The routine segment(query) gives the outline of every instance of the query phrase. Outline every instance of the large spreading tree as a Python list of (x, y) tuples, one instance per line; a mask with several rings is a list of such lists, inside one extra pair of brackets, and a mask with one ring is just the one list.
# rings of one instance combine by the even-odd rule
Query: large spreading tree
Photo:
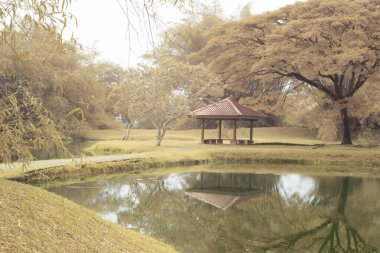
[(305, 2), (299, 2), (276, 11), (230, 23), (214, 31), (214, 39), (210, 41), (204, 50), (207, 54), (216, 56), (210, 62), (212, 67), (221, 73), (229, 80), (258, 80), (269, 85), (276, 79), (282, 81), (284, 91), (291, 90), (295, 87), (302, 86), (321, 92), (339, 109), (342, 123), (342, 144), (352, 144), (349, 117), (350, 100), (370, 79), (375, 77), (380, 68), (380, 0), (340, 0), (336, 1), (320, 0), (312, 0)]

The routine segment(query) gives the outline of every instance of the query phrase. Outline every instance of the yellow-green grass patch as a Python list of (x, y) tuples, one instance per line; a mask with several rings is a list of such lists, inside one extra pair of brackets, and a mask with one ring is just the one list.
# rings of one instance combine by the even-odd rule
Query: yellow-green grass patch
[(104, 220), (99, 216), (91, 211), (59, 196), (35, 187), (5, 180), (0, 180), (0, 252), (97, 252), (101, 253), (106, 252), (114, 253), (119, 252), (160, 252), (164, 253), (169, 252), (176, 252), (173, 248), (155, 239), (140, 234)]
[[(206, 163), (214, 163), (219, 165), (239, 163), (244, 164), (251, 164), (253, 168), (257, 165), (284, 165), (288, 164), (313, 165), (313, 171), (330, 171), (329, 166), (337, 167), (333, 170), (343, 173), (356, 173), (360, 172), (365, 173), (377, 174), (380, 166), (380, 148), (374, 147), (343, 146), (336, 144), (329, 144), (318, 146), (320, 142), (314, 138), (312, 134), (305, 129), (287, 128), (259, 128), (255, 130), (257, 138), (268, 136), (275, 142), (297, 143), (298, 139), (300, 145), (254, 145), (250, 146), (230, 145), (205, 145), (199, 143), (200, 130), (169, 131), (161, 146), (155, 147), (154, 130), (135, 130), (129, 141), (115, 140), (100, 141), (87, 149), (95, 154), (123, 154), (134, 153), (131, 161), (127, 156), (122, 160), (111, 162), (101, 162), (97, 164), (90, 163), (79, 165), (62, 166), (49, 168), (32, 168), (27, 171), (13, 170), (0, 171), (0, 178), (12, 178), (16, 180), (37, 182), (76, 180), (102, 175), (127, 172), (137, 169), (157, 168)], [(211, 135), (216, 134), (216, 129), (205, 131), (209, 134), (214, 131)], [(104, 136), (108, 138), (109, 130)], [(247, 129), (240, 129), (240, 133)], [(101, 130), (97, 134), (101, 136)], [(317, 143), (318, 145), (310, 145)]]

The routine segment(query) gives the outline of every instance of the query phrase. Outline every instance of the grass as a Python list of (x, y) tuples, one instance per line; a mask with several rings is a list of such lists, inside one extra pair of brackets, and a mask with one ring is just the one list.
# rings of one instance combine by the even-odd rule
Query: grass
[(249, 165), (251, 171), (257, 172), (267, 168), (274, 168), (275, 173), (296, 172), (318, 174), (333, 174), (357, 176), (380, 176), (380, 155), (378, 150), (370, 150), (370, 151), (359, 149), (356, 152), (348, 148), (344, 147), (338, 150), (336, 147), (325, 147), (315, 150), (309, 147), (289, 147), (284, 154), (284, 147), (280, 146), (268, 146), (260, 147), (256, 150), (242, 149), (238, 151), (232, 147), (226, 147), (222, 150), (218, 149), (213, 151), (171, 151), (165, 150), (165, 152), (147, 152), (140, 158), (118, 161), (87, 164), (80, 166), (62, 166), (35, 170), (31, 170), (25, 173), (17, 173), (8, 178), (12, 180), (20, 181), (35, 184), (42, 184), (76, 180), (86, 180), (91, 177), (98, 176), (134, 172), (139, 172), (142, 170), (176, 167), (205, 164), (214, 165), (214, 167), (232, 165), (236, 168), (235, 164), (245, 165)]
[[(376, 147), (348, 146), (343, 146), (333, 142), (327, 143), (323, 143), (315, 138), (315, 136), (306, 129), (290, 128), (261, 128), (255, 129), (254, 139), (256, 144), (273, 143), (285, 143), (300, 144), (299, 146), (275, 145), (234, 146), (228, 145), (203, 145), (199, 144), (200, 130), (173, 131), (169, 131), (159, 148), (154, 145), (154, 130), (135, 130), (130, 140), (127, 141), (117, 140), (117, 135), (111, 136), (104, 135), (104, 140), (97, 143), (86, 149), (95, 155), (100, 154), (140, 153), (141, 157), (154, 157), (160, 159), (169, 156), (175, 158), (216, 160), (218, 156), (222, 162), (228, 159), (237, 161), (248, 158), (253, 161), (263, 163), (274, 163), (283, 164), (287, 163), (310, 164), (339, 165), (347, 165), (368, 167), (380, 166), (380, 148)], [(239, 129), (238, 134), (238, 139), (247, 139), (249, 135), (248, 129)], [(216, 130), (206, 130), (206, 134), (205, 138), (215, 138), (217, 135)], [(226, 139), (231, 135), (232, 130), (223, 130)], [(301, 145), (312, 145), (310, 146), (301, 146)], [(315, 144), (320, 146), (311, 146)]]
[[(194, 148), (198, 149), (203, 148), (199, 145), (200, 135), (200, 130), (168, 131), (162, 143), (162, 147), (155, 147), (154, 143), (155, 135), (155, 130), (135, 129), (128, 141), (121, 141), (124, 131), (119, 130), (93, 131), (88, 133), (90, 139), (97, 139), (101, 141), (86, 150), (95, 154), (105, 154), (126, 153), (143, 152), (159, 150), (163, 147), (166, 148), (183, 149)], [(300, 144), (322, 144), (322, 141), (316, 139), (307, 129), (280, 127), (274, 128), (258, 128), (254, 130), (254, 139), (256, 143), (271, 143), (276, 142)], [(249, 139), (249, 129), (238, 129), (237, 138), (240, 139)], [(216, 138), (217, 134), (217, 129), (212, 129), (205, 132), (205, 138)], [(232, 135), (232, 129), (222, 129), (222, 138), (229, 139)], [(328, 143), (331, 144), (338, 144), (336, 143)]]
[(92, 212), (74, 203), (56, 195), (35, 187), (5, 180), (0, 180), (0, 185), (1, 189), (0, 194), (0, 252), (103, 252), (176, 252), (173, 248), (157, 240), (145, 236), (104, 220), (99, 216)]
[(244, 149), (237, 151), (230, 147), (225, 147), (225, 150), (203, 151), (191, 151), (185, 152), (181, 151), (151, 152), (144, 153), (144, 157), (135, 159), (120, 161), (91, 164), (86, 164), (81, 167), (77, 166), (61, 167), (42, 169), (24, 174), (17, 175), (12, 179), (33, 183), (60, 182), (75, 179), (84, 180), (96, 176), (124, 173), (133, 173), (148, 170), (152, 172), (158, 169), (174, 168), (178, 172), (185, 170), (187, 166), (207, 164), (210, 171), (216, 170), (220, 167), (233, 167), (233, 170), (239, 170), (241, 166), (251, 171), (258, 172), (266, 171), (276, 173), (292, 172), (298, 173), (361, 176), (380, 176), (380, 155), (378, 151), (372, 149), (370, 152), (360, 149), (356, 152), (351, 150), (347, 151), (345, 148), (338, 150), (334, 147), (321, 148), (316, 150), (308, 147), (289, 147), (286, 153), (282, 153), (284, 148), (281, 146), (266, 146), (260, 148), (254, 153), (250, 150)]
[[(295, 143), (309, 146), (263, 145), (244, 146), (222, 145), (205, 145), (199, 144), (199, 130), (169, 131), (161, 146), (157, 148), (154, 144), (154, 130), (135, 130), (129, 141), (116, 140), (122, 137), (123, 132), (119, 130), (113, 131), (95, 131), (91, 133), (98, 137), (103, 136), (103, 140), (89, 147), (88, 151), (98, 154), (138, 153), (137, 158), (118, 161), (46, 168), (33, 168), (25, 172), (18, 170), (9, 170), (0, 172), (0, 178), (10, 178), (14, 180), (38, 184), (49, 182), (56, 182), (70, 180), (79, 180), (96, 176), (128, 172), (140, 169), (158, 168), (209, 163), (218, 164), (251, 164), (253, 171), (257, 166), (270, 165), (305, 165), (308, 171), (312, 170), (319, 173), (344, 173), (352, 175), (380, 175), (380, 149), (376, 147), (342, 146), (335, 143), (328, 143), (324, 145), (314, 146), (310, 144), (321, 144), (312, 134), (305, 129), (287, 128), (260, 128), (255, 130), (256, 143), (275, 142)], [(216, 135), (216, 130), (206, 130), (206, 139)], [(246, 129), (240, 129), (238, 138), (246, 138)], [(281, 171), (285, 172), (289, 169), (283, 166)], [(305, 170), (298, 167), (301, 172)], [(281, 170), (281, 166), (275, 170)]]
[(84, 136), (83, 137), (88, 140), (98, 141), (101, 140), (105, 140), (105, 138), (110, 140), (115, 139), (121, 139), (125, 134), (125, 130), (121, 128), (117, 128), (119, 129), (113, 129), (99, 130), (91, 129), (87, 130)]

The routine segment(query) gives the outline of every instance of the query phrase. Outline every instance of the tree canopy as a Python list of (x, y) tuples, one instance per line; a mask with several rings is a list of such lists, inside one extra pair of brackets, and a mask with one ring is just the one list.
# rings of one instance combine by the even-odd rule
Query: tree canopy
[(143, 66), (137, 69), (131, 69), (128, 71), (124, 81), (114, 88), (110, 95), (115, 102), (115, 111), (124, 114), (129, 120), (129, 132), (140, 120), (148, 120), (157, 131), (156, 140), (156, 145), (159, 146), (170, 124), (179, 117), (197, 108), (217, 101), (222, 95), (222, 84), (218, 75), (212, 73), (203, 65), (197, 65), (197, 66), (169, 61), (158, 65), (155, 67)]
[(203, 51), (212, 57), (210, 63), (213, 69), (224, 74), (225, 78), (230, 81), (247, 80), (258, 80), (270, 86), (274, 79), (281, 79), (283, 89), (291, 89), (296, 86), (306, 86), (319, 91), (335, 103), (340, 105), (340, 110), (343, 129), (343, 137), (342, 144), (352, 144), (349, 126), (349, 119), (350, 98), (379, 71), (380, 63), (380, 35), (379, 30), (380, 2), (375, 0), (326, 1), (322, 0), (313, 0), (305, 2), (300, 2), (266, 14), (251, 17), (238, 21), (229, 23), (215, 30), (212, 39)]
[(50, 0), (45, 1), (27, 0), (15, 1), (17, 0), (7, 0), (0, 3), (0, 49), (2, 56), (0, 68), (1, 84), (0, 100), (1, 108), (0, 139), (2, 140), (0, 146), (0, 161), (8, 163), (17, 160), (24, 162), (29, 162), (32, 158), (30, 147), (33, 146), (39, 148), (48, 146), (52, 144), (58, 149), (64, 152), (66, 151), (62, 144), (60, 135), (51, 119), (51, 115), (44, 107), (39, 99), (36, 99), (30, 91), (31, 81), (18, 71), (22, 68), (27, 68), (30, 70), (36, 66), (25, 64), (30, 58), (39, 56), (39, 50), (35, 51), (31, 50), (30, 44), (35, 38), (38, 30), (48, 33), (54, 44), (54, 49), (59, 50), (62, 43), (62, 38), (61, 33), (66, 26), (68, 21), (72, 16), (65, 10), (72, 0), (64, 0), (60, 1)]

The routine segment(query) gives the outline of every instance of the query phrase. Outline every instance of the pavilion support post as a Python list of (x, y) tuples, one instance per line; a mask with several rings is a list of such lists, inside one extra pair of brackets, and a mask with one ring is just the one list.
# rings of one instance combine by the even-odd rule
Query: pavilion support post
[(253, 138), (253, 120), (250, 120), (250, 139), (248, 143), (249, 144), (253, 144), (254, 143)]
[(222, 121), (220, 118), (218, 126), (218, 139), (217, 143), (219, 144), (223, 144), (222, 135)]
[(234, 122), (233, 125), (234, 129), (233, 130), (233, 139), (231, 143), (232, 144), (237, 144), (237, 122), (236, 120), (232, 121)]
[(205, 127), (205, 119), (202, 119), (202, 123), (201, 138), (201, 143), (204, 144), (205, 143), (204, 139)]

